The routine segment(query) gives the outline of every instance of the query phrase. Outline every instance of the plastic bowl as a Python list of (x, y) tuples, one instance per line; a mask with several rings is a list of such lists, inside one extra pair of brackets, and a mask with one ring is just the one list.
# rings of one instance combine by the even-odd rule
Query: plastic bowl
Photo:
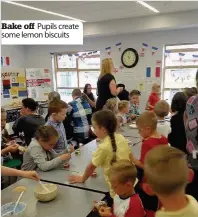
[(14, 215), (11, 215), (11, 212), (14, 210), (15, 202), (11, 202), (9, 203), (8, 203), (2, 206), (1, 209), (1, 216), (5, 217), (12, 216), (17, 216), (20, 217), (18, 216), (22, 217), (24, 215), (25, 207), (26, 209), (26, 204), (25, 204), (21, 202), (20, 201), (16, 208), (15, 213), (12, 214)]
[(43, 185), (40, 185), (36, 186), (34, 193), (36, 198), (39, 200), (37, 201), (46, 202), (50, 201), (56, 198), (58, 187), (57, 189), (57, 185), (49, 183), (46, 184), (44, 184), (49, 190), (49, 192), (46, 191), (42, 186)]

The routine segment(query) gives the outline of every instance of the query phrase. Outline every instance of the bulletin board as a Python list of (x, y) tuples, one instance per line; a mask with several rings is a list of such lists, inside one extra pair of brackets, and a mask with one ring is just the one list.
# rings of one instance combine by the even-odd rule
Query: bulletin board
[(33, 98), (36, 100), (47, 100), (48, 98), (48, 96), (52, 89), (51, 78), (49, 69), (45, 68), (27, 68), (26, 71), (26, 79), (27, 85), (28, 97)]
[(27, 97), (26, 80), (25, 69), (23, 68), (2, 68), (1, 75), (1, 98), (10, 100), (14, 99)]

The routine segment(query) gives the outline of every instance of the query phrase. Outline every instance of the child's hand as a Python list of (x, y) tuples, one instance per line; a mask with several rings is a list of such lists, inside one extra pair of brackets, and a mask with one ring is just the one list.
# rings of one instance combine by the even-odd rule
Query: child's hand
[(59, 156), (62, 161), (70, 160), (71, 158), (71, 154), (69, 153), (65, 153), (67, 154), (63, 154)]
[(70, 145), (69, 150), (70, 153), (72, 153), (76, 150), (74, 150), (74, 146), (72, 145)]
[(111, 209), (110, 207), (100, 207), (99, 212), (100, 216), (103, 217), (108, 217), (112, 216)]
[(77, 183), (84, 183), (83, 176), (75, 175), (71, 175), (69, 178), (69, 182), (72, 184)]
[(36, 171), (21, 171), (23, 172), (22, 175), (24, 178), (32, 179), (37, 181), (41, 179), (40, 178)]
[(18, 151), (19, 145), (17, 144), (12, 144), (8, 146), (7, 149), (8, 152), (14, 153)]

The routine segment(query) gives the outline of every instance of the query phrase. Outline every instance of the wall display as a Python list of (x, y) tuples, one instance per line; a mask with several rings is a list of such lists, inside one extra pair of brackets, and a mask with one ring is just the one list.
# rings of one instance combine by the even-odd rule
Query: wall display
[(41, 68), (29, 68), (27, 69), (26, 70), (26, 79), (27, 85), (28, 97), (33, 98), (37, 100), (45, 100), (48, 98), (48, 94), (50, 93), (52, 88), (51, 85), (51, 80), (50, 73), (49, 69)]
[(124, 67), (128, 68), (132, 68), (136, 66), (139, 60), (139, 56), (137, 51), (135, 49), (131, 48), (126, 48), (128, 49), (124, 50), (121, 56), (121, 61), (124, 66)]
[(27, 93), (25, 79), (26, 81), (25, 73), (25, 69), (21, 68), (2, 68), (1, 77), (2, 78), (1, 81), (2, 82), (1, 87), (1, 94), (2, 98), (13, 99), (15, 99), (21, 97), (27, 97)]

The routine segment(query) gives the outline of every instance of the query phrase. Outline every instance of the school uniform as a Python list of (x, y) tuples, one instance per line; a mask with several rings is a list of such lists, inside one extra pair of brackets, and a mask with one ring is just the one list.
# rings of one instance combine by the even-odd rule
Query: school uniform
[[(198, 203), (192, 196), (188, 195), (186, 195), (188, 202), (187, 206), (182, 209), (181, 209), (177, 211), (165, 211), (164, 208), (161, 208), (161, 210), (157, 211), (155, 215), (157, 217), (197, 217), (198, 215)], [(174, 201), (173, 202), (174, 204)]]
[[(110, 194), (112, 198), (116, 195), (115, 194), (111, 186), (108, 175), (109, 168), (111, 167), (111, 161), (113, 157), (113, 152), (111, 142), (111, 140), (109, 136), (106, 136), (101, 142), (98, 147), (96, 151), (93, 155), (92, 162), (94, 166), (98, 167), (102, 167), (104, 174), (105, 180), (109, 186), (110, 190)], [(127, 141), (122, 135), (114, 133), (117, 148), (116, 155), (116, 161), (123, 160), (130, 160), (129, 156), (130, 156), (131, 151)]]
[(167, 138), (168, 138), (168, 136), (171, 132), (170, 122), (169, 122), (165, 120), (158, 120), (157, 127), (157, 132), (161, 135), (162, 135)]
[(57, 130), (59, 137), (57, 142), (54, 148), (52, 149), (57, 153), (61, 153), (67, 150), (68, 149), (68, 145), (66, 135), (65, 129), (63, 123), (61, 122), (51, 121), (53, 120), (48, 119), (47, 123), (44, 125), (48, 125), (53, 127)]
[(133, 194), (131, 197), (125, 198), (118, 196), (120, 195), (115, 195), (114, 200), (113, 211), (113, 215), (110, 217), (145, 217), (145, 213), (144, 208), (142, 204), (142, 202), (138, 194)]
[(53, 151), (47, 151), (43, 149), (43, 148), (34, 137), (28, 147), (28, 148), (27, 152), (24, 153), (23, 158), (22, 170), (29, 171), (35, 170), (38, 168), (43, 171), (46, 171), (54, 169), (62, 165), (63, 163), (63, 162), (58, 156), (61, 154), (58, 154)]

